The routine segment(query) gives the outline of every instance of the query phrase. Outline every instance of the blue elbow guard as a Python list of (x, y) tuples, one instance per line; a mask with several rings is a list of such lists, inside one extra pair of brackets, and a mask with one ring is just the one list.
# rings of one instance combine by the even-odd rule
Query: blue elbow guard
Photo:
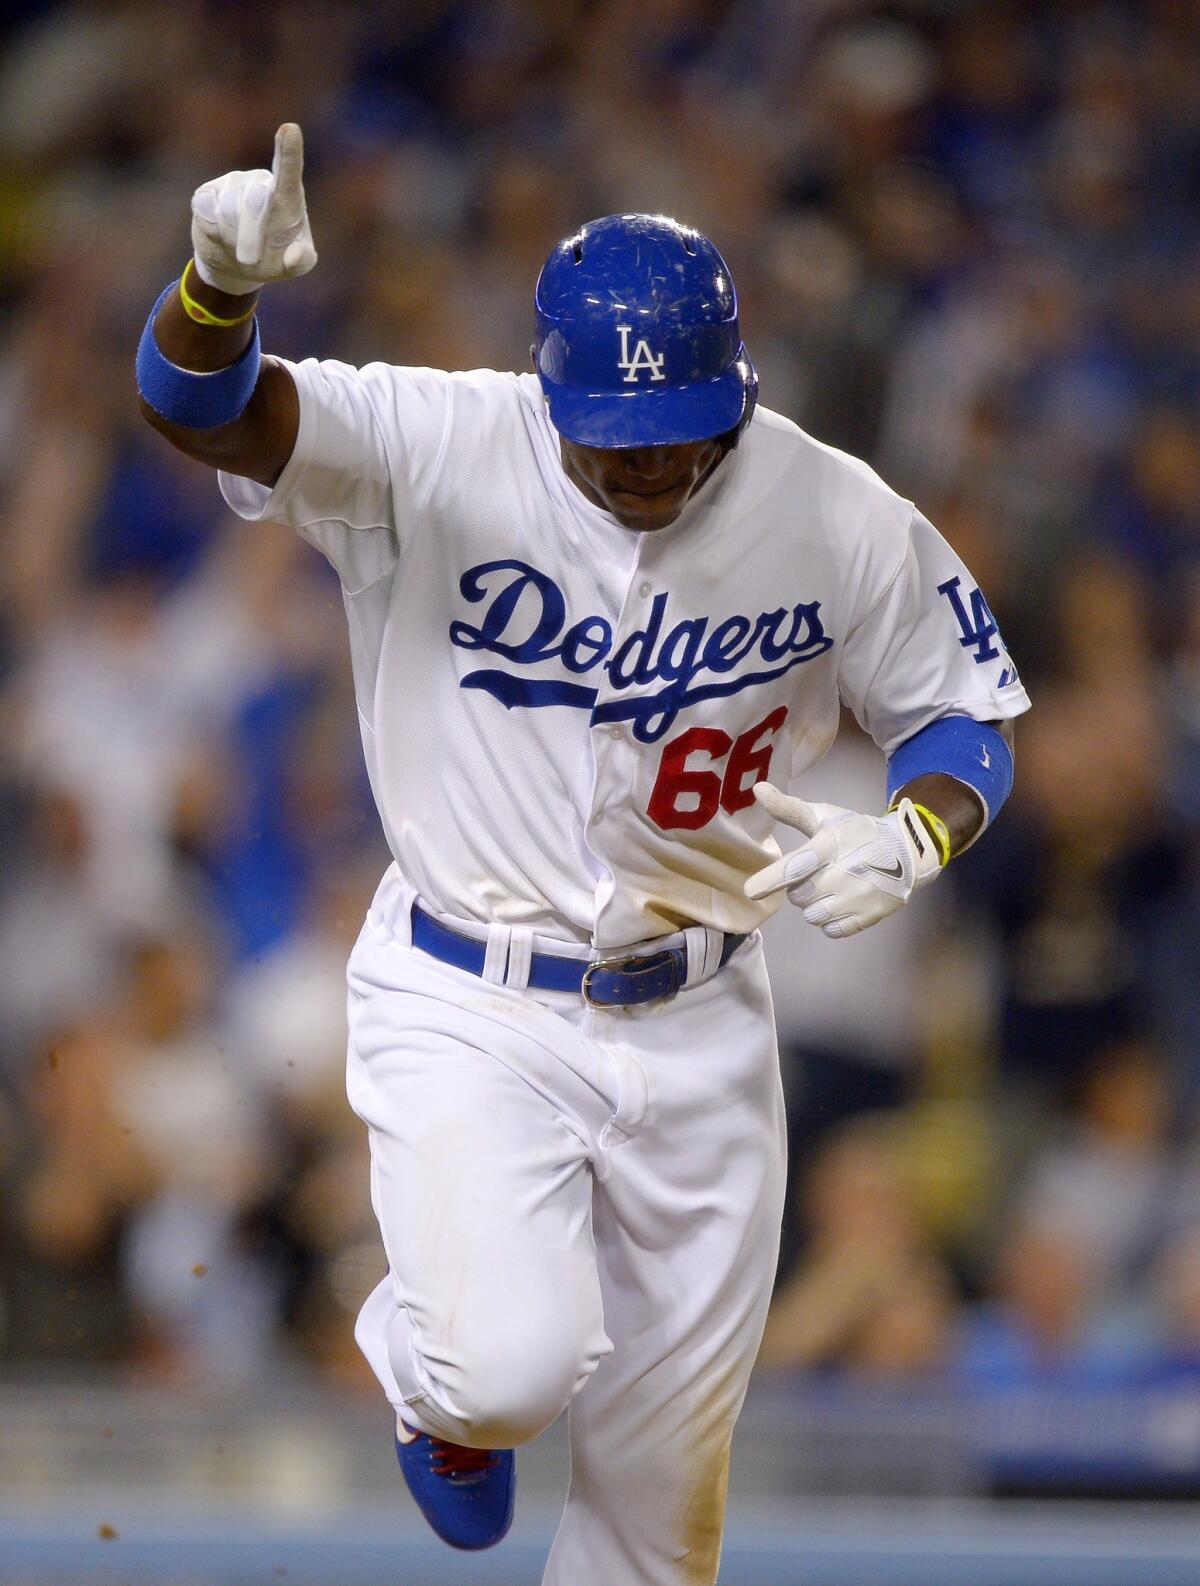
[(975, 790), (983, 802), (987, 824), (993, 820), (1011, 791), (1014, 771), (1012, 752), (998, 728), (963, 715), (951, 715), (935, 721), (901, 744), (889, 759), (887, 788), (889, 805), (899, 790), (919, 776), (938, 773), (951, 776)]
[(261, 361), (258, 327), (255, 319), (251, 341), (234, 364), (212, 373), (188, 371), (170, 362), (159, 349), (152, 329), (159, 310), (176, 283), (169, 285), (160, 296), (145, 327), (137, 353), (136, 373), (139, 392), (152, 409), (171, 422), (194, 429), (211, 429), (233, 421), (243, 412), (255, 388)]

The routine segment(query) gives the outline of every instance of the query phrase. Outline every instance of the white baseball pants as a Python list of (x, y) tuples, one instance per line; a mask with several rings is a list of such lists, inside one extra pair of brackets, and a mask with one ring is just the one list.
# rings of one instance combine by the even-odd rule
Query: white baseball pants
[(410, 1425), (467, 1447), (509, 1447), (535, 1438), (568, 1404), (572, 1468), (567, 1504), (543, 1579), (545, 1586), (708, 1586), (717, 1576), (731, 1436), (762, 1332), (776, 1262), (785, 1167), (783, 1108), (770, 995), (759, 940), (754, 936), (715, 977), (665, 1003), (611, 1012), (588, 1009), (577, 996), (512, 990), (442, 964), (410, 946), (406, 928), (411, 891), (386, 880), (350, 960), (349, 1096), (370, 1132), (373, 1200), (391, 1270), (361, 1311), (356, 1336), (392, 1404)]

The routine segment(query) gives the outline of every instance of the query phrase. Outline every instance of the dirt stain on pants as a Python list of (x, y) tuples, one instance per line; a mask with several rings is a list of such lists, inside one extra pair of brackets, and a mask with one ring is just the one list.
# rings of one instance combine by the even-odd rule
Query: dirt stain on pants
[(731, 1433), (726, 1433), (722, 1441), (710, 1446), (698, 1462), (693, 1483), (683, 1508), (683, 1532), (682, 1579), (690, 1586), (714, 1586), (719, 1566), (729, 1474)]

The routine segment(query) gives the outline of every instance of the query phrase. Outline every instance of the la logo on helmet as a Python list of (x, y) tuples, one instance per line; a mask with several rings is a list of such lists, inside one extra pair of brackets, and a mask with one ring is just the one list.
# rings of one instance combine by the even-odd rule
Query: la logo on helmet
[(644, 338), (638, 338), (631, 358), (629, 348), (629, 339), (633, 326), (619, 324), (616, 328), (620, 337), (621, 351), (618, 367), (626, 371), (623, 377), (624, 383), (636, 383), (642, 370), (648, 371), (652, 381), (661, 381), (666, 379), (663, 369), (666, 354), (655, 355)]

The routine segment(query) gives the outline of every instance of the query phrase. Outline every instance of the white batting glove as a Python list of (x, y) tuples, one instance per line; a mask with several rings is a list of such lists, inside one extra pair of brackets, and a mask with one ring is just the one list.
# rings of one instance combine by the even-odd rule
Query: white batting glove
[(303, 180), (303, 141), (300, 126), (286, 122), (276, 132), (272, 170), (233, 171), (199, 187), (192, 197), (192, 234), (196, 271), (210, 287), (240, 296), (257, 290), (264, 284), (298, 277), (310, 271), (318, 260), (307, 216)]
[(902, 907), (916, 890), (933, 880), (942, 870), (938, 849), (910, 801), (905, 798), (893, 812), (878, 818), (836, 806), (787, 796), (772, 785), (762, 781), (753, 788), (755, 798), (775, 820), (799, 830), (810, 840), (749, 878), (745, 885), (746, 896), (757, 900), (784, 889), (790, 902), (801, 908), (805, 919), (833, 940), (852, 936), (885, 918)]

